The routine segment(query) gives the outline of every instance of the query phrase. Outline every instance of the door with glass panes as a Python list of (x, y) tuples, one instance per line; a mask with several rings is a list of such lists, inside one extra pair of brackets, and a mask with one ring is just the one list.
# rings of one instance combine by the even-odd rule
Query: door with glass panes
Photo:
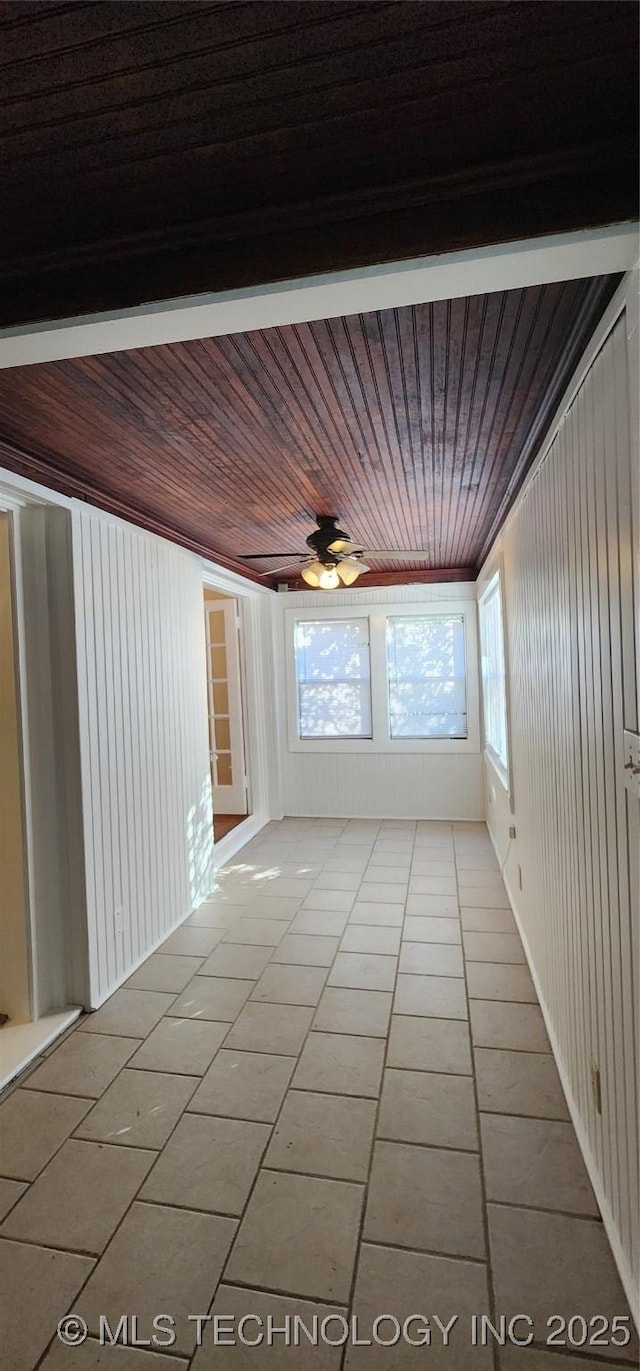
[(214, 814), (224, 815), (229, 814), (242, 815), (247, 813), (247, 788), (243, 728), (242, 691), (239, 638), (239, 623), (236, 601), (230, 598), (216, 600), (205, 599), (209, 728)]

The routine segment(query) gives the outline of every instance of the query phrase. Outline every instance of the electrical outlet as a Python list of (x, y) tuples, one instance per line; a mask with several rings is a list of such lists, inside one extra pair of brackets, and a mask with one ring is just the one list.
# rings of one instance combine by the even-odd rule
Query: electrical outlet
[(597, 1111), (600, 1116), (602, 1113), (602, 1102), (601, 1083), (600, 1068), (592, 1056), (590, 1063), (590, 1069), (592, 1090)]

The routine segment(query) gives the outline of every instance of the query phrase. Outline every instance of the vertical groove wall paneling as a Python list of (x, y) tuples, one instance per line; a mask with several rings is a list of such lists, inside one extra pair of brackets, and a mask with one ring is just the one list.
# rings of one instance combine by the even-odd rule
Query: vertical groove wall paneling
[[(638, 1009), (637, 962), (637, 885), (631, 869), (637, 862), (638, 802), (624, 786), (623, 728), (637, 728), (637, 659), (633, 641), (634, 606), (630, 439), (626, 315), (622, 314), (605, 340), (567, 412), (544, 459), (507, 524), (495, 549), (503, 555), (509, 641), (512, 763), (518, 837), (509, 847), (505, 801), (489, 804), (489, 820), (536, 973), (559, 1061), (598, 1196), (630, 1299), (640, 1276), (638, 1220), (638, 1110), (635, 1038)], [(603, 1113), (599, 1114), (591, 1082), (592, 1063), (600, 1069)]]
[(213, 866), (213, 841), (207, 720), (201, 566), (196, 558), (137, 530), (85, 509), (73, 511), (77, 651), (90, 967), (91, 1007), (96, 1007), (210, 890)]

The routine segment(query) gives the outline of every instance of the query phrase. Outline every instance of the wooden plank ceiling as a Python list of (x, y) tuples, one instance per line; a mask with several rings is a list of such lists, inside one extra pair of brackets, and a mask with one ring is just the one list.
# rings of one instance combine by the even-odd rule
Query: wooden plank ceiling
[(544, 434), (575, 364), (616, 283), (616, 277), (556, 284), (191, 342), (14, 369), (0, 373), (0, 462), (39, 481), (84, 497), (215, 558), (238, 562), (238, 554), (302, 551), (316, 513), (336, 514), (347, 533), (367, 547), (424, 550), (416, 562), (373, 568), (406, 580), (441, 574), (474, 576), (490, 540)]
[(634, 218), (637, 208), (637, 6), (634, 0), (375, 0), (204, 3), (188, 0), (71, 2), (0, 3), (0, 175), (3, 209), (0, 219), (0, 322), (6, 324), (127, 306), (148, 301)]

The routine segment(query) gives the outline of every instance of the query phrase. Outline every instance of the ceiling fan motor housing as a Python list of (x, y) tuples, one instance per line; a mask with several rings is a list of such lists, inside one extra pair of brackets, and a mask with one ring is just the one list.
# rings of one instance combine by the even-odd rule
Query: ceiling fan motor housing
[(319, 528), (306, 538), (307, 545), (319, 559), (335, 560), (329, 550), (335, 542), (350, 543), (349, 535), (337, 527), (337, 516), (328, 516), (322, 515), (315, 518)]

